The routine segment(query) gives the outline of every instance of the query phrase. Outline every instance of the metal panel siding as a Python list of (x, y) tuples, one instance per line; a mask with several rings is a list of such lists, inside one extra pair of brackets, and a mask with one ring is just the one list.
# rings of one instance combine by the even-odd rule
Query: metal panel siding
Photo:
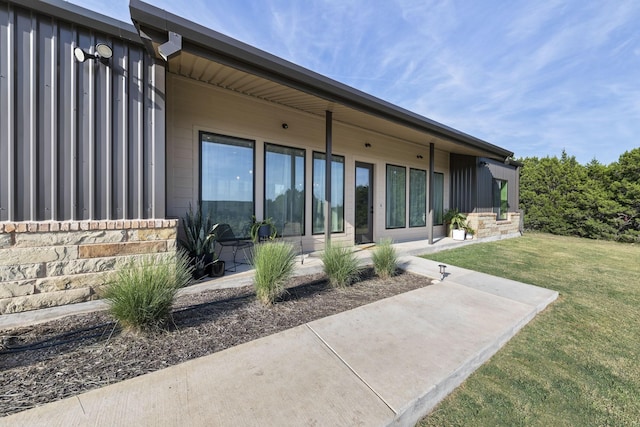
[(14, 54), (13, 23), (13, 11), (0, 2), (0, 221), (6, 221), (13, 217), (14, 204), (13, 199), (15, 193), (14, 182), (14, 149), (13, 145), (14, 137), (14, 96), (13, 92), (14, 84), (13, 62)]
[[(165, 134), (164, 105), (164, 67), (153, 63), (141, 44), (132, 43), (116, 34), (106, 34), (0, 0), (0, 131), (0, 221), (162, 218), (164, 214), (164, 170), (154, 170), (164, 167)], [(73, 50), (78, 45), (93, 54), (97, 42), (108, 43), (115, 52), (108, 65), (89, 59), (83, 63), (75, 62)]]

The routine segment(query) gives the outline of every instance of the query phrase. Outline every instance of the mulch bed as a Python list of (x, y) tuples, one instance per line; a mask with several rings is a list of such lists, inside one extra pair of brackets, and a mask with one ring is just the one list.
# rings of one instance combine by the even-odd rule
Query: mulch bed
[(257, 301), (252, 287), (205, 291), (198, 294), (181, 296), (176, 301), (172, 325), (168, 330), (136, 334), (121, 330), (106, 311), (72, 316), (42, 324), (0, 332), (0, 416), (4, 416), (151, 372), (192, 359), (219, 351), (318, 319), (431, 284), (431, 280), (422, 276), (402, 272), (391, 279), (381, 280), (369, 269), (364, 272), (361, 281), (344, 290), (331, 288), (323, 275), (295, 277), (288, 287), (288, 295), (271, 307), (266, 307)]

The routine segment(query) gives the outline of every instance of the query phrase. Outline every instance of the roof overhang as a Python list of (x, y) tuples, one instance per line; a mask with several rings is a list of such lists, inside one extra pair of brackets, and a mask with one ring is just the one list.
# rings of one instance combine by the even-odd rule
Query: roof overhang
[(169, 72), (323, 117), (327, 110), (333, 112), (333, 120), (419, 145), (424, 146), (434, 143), (438, 149), (461, 154), (489, 157), (503, 161), (513, 156), (512, 152), (429, 119), (265, 52), (239, 41), (138, 0), (130, 0), (131, 18), (149, 52), (160, 59), (158, 47), (168, 41), (170, 31), (181, 36), (181, 49), (167, 59), (167, 68)]

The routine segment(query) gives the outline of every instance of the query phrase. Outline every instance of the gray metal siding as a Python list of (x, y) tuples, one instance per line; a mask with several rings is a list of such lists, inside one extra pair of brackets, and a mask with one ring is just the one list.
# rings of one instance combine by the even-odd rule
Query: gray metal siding
[[(153, 62), (142, 46), (116, 34), (99, 33), (90, 28), (0, 1), (0, 221), (10, 221), (163, 218), (165, 213), (165, 173), (164, 66)], [(90, 52), (99, 41), (111, 45), (114, 53), (108, 66), (89, 59), (82, 64), (75, 61), (73, 50), (77, 45)]]
[(519, 172), (516, 167), (482, 158), (478, 160), (487, 162), (486, 166), (479, 166), (478, 171), (478, 201), (477, 212), (493, 212), (493, 179), (508, 180), (508, 206), (510, 212), (518, 211), (519, 201)]

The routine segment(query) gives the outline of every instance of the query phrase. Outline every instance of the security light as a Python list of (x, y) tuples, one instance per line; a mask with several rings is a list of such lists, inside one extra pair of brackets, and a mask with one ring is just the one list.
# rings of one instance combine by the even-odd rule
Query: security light
[(93, 54), (86, 52), (80, 47), (76, 47), (74, 50), (74, 55), (77, 61), (82, 63), (87, 59), (93, 59), (105, 63), (112, 57), (113, 51), (111, 47), (107, 45), (102, 43), (98, 43), (95, 47), (95, 54)]

